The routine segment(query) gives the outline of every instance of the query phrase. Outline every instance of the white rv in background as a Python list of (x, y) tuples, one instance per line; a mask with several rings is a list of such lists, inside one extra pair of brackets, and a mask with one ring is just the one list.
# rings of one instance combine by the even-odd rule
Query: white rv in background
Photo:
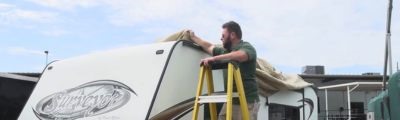
[[(200, 59), (209, 56), (197, 46), (191, 42), (187, 41), (176, 41), (174, 42), (158, 43), (110, 50), (58, 61), (50, 63), (45, 69), (41, 77), (18, 119), (21, 120), (73, 119), (96, 120), (145, 120), (149, 119), (162, 120), (176, 119), (181, 120), (187, 120), (191, 119), (194, 100), (199, 72), (199, 65)], [(280, 91), (268, 97), (261, 97), (260, 108), (258, 115), (259, 120), (275, 120), (279, 119), (294, 120), (317, 120), (318, 110), (317, 96), (313, 88), (308, 87), (303, 89), (295, 91)], [(222, 71), (215, 70), (213, 74), (215, 83), (216, 91), (223, 91)], [(202, 105), (199, 116), (203, 119), (209, 119), (207, 105)]]

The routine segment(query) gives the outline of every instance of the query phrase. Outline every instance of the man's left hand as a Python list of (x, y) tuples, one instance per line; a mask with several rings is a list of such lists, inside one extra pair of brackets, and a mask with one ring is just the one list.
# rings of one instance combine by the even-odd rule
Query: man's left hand
[(204, 66), (209, 66), (211, 63), (216, 61), (214, 57), (209, 57), (201, 60), (201, 64), (206, 65)]

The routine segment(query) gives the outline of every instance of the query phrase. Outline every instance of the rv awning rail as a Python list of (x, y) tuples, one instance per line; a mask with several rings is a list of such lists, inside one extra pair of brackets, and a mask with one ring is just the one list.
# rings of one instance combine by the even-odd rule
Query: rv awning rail
[[(328, 111), (328, 88), (329, 90), (338, 91), (346, 91), (347, 93), (348, 114), (349, 116), (348, 120), (352, 119), (351, 118), (351, 104), (350, 93), (355, 90), (381, 90), (382, 86), (382, 82), (350, 82), (352, 83), (348, 83), (333, 85), (318, 87), (318, 89), (326, 90), (325, 91), (325, 110)], [(326, 112), (326, 120), (328, 120), (328, 112)]]

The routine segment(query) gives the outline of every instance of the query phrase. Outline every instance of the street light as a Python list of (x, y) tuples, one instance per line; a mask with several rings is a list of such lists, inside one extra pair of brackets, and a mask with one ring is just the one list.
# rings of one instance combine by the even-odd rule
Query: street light
[(48, 52), (47, 50), (43, 52), (46, 54), (46, 65), (45, 63), (46, 67), (48, 63), (48, 55), (49, 51)]

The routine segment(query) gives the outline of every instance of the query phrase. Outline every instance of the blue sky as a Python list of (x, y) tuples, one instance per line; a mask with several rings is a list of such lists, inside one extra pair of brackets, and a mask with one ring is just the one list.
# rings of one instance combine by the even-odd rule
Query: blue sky
[[(371, 0), (290, 0), (286, 1), (274, 0), (220, 0), (216, 1), (206, 0), (87, 0), (1, 0), (0, 5), (0, 72), (40, 72), (45, 65), (45, 55), (42, 51), (49, 50), (49, 60), (60, 60), (90, 53), (121, 47), (155, 43), (156, 40), (186, 28), (194, 30), (198, 36), (215, 43), (219, 43), (221, 26), (225, 21), (233, 20), (241, 24), (243, 31), (243, 39), (250, 42), (256, 47), (259, 57), (267, 60), (284, 73), (300, 73), (303, 65), (324, 65), (327, 73), (332, 74), (360, 74), (364, 72), (381, 72), (383, 68), (383, 53), (387, 6), (387, 1)], [(394, 2), (394, 7), (392, 29), (392, 44), (394, 69), (396, 61), (400, 61), (400, 48), (394, 45), (399, 45), (399, 3)]]

